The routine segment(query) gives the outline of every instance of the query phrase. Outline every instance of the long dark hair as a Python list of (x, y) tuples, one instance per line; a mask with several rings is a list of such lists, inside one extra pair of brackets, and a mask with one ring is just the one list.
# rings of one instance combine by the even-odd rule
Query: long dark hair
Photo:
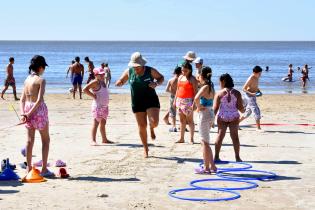
[(205, 66), (203, 67), (202, 67), (201, 71), (201, 75), (202, 77), (205, 81), (206, 85), (208, 85), (209, 89), (209, 93), (213, 90), (214, 92), (214, 86), (212, 80), (211, 82), (212, 73), (212, 69), (210, 67), (206, 66)]
[(234, 83), (232, 77), (227, 73), (223, 74), (220, 76), (220, 81), (223, 82), (224, 82), (224, 87), (227, 88), (232, 88), (234, 87)]
[(46, 68), (44, 67), (48, 66), (46, 62), (44, 57), (40, 55), (36, 55), (31, 59), (29, 69), (29, 73), (30, 75), (32, 71), (36, 73), (39, 73), (39, 68), (41, 67)]
[(186, 68), (190, 70), (189, 75), (188, 73), (187, 78), (189, 81), (192, 75), (192, 65), (187, 61), (186, 61), (182, 64), (182, 68)]

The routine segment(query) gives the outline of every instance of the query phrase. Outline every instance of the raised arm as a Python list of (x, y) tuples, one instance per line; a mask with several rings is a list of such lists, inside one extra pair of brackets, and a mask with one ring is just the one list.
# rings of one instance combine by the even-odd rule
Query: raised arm
[(96, 95), (89, 90), (93, 88), (94, 90), (97, 86), (98, 82), (97, 80), (94, 80), (92, 81), (86, 85), (83, 89), (83, 92), (88, 95), (95, 99), (96, 99)]
[(124, 85), (128, 80), (129, 76), (129, 69), (126, 69), (121, 76), (115, 83), (115, 85), (119, 87)]

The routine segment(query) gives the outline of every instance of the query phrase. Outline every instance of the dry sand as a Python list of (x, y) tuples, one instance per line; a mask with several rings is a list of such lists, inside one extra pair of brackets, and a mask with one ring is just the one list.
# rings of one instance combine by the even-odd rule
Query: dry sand
[[(201, 160), (201, 149), (197, 132), (195, 137), (196, 145), (183, 144), (179, 145), (173, 143), (178, 139), (179, 133), (168, 133), (168, 126), (161, 120), (159, 126), (156, 130), (157, 138), (154, 142), (150, 140), (150, 158), (144, 160), (142, 146), (139, 139), (136, 123), (130, 107), (130, 95), (110, 95), (110, 112), (107, 127), (108, 138), (117, 144), (93, 147), (89, 145), (90, 141), (91, 116), (90, 109), (91, 100), (85, 96), (83, 100), (72, 100), (70, 95), (59, 95), (46, 95), (46, 102), (49, 110), (51, 142), (49, 158), (50, 164), (59, 159), (66, 161), (68, 165), (67, 169), (72, 178), (67, 179), (49, 179), (46, 183), (34, 184), (15, 182), (0, 182), (0, 209), (6, 210), (13, 209), (191, 209), (227, 209), (260, 210), (271, 209), (284, 210), (303, 209), (308, 210), (315, 209), (315, 185), (313, 181), (315, 173), (314, 154), (315, 142), (315, 127), (291, 126), (262, 127), (266, 132), (257, 132), (254, 127), (245, 127), (240, 131), (241, 149), (241, 156), (243, 160), (252, 164), (255, 169), (271, 171), (276, 173), (280, 176), (274, 181), (258, 182), (259, 187), (251, 190), (241, 191), (241, 198), (233, 201), (209, 203), (205, 202), (192, 202), (173, 199), (168, 196), (168, 191), (175, 188), (189, 187), (189, 182), (195, 179), (217, 177), (213, 175), (194, 175), (194, 169)], [(315, 123), (315, 95), (265, 95), (258, 100), (263, 114), (262, 122), (269, 123)], [(9, 157), (11, 161), (16, 164), (23, 162), (24, 158), (20, 153), (20, 149), (24, 146), (26, 138), (26, 129), (22, 126), (7, 128), (17, 123), (17, 118), (14, 112), (8, 110), (8, 105), (12, 102), (17, 109), (19, 104), (12, 101), (12, 97), (8, 95), (8, 100), (0, 102), (1, 119), (0, 124), (0, 159)], [(227, 135), (220, 155), (223, 160), (234, 160), (234, 155), (231, 139)], [(33, 154), (35, 155), (34, 160), (41, 160), (41, 142), (37, 132)], [(184, 194), (192, 196), (205, 195), (210, 197), (226, 195), (221, 193), (204, 192)], [(164, 114), (168, 105), (168, 100), (167, 96), (161, 96), (161, 119)], [(24, 175), (25, 171), (18, 166), (17, 172), (20, 176)], [(216, 135), (215, 128), (210, 135), (212, 144)], [(254, 121), (252, 117), (247, 120), (242, 124), (252, 124)], [(57, 168), (51, 167), (52, 171), (57, 172)], [(100, 143), (100, 133), (97, 139)], [(186, 133), (186, 142), (189, 137)], [(221, 182), (221, 186), (227, 185)]]

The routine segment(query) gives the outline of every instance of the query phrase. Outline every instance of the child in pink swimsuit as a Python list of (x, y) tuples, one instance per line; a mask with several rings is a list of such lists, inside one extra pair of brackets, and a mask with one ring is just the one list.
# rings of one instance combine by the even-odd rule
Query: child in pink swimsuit
[(32, 151), (34, 143), (35, 135), (35, 130), (39, 130), (42, 140), (42, 159), (43, 163), (42, 166), (41, 175), (45, 177), (54, 176), (54, 174), (48, 170), (47, 165), (48, 154), (49, 150), (49, 146), (50, 140), (49, 131), (48, 110), (43, 98), (45, 90), (45, 86), (46, 82), (41, 76), (44, 72), (47, 65), (44, 56), (37, 55), (32, 58), (31, 63), (29, 67), (29, 75), (24, 83), (24, 87), (20, 101), (20, 107), (22, 119), (21, 119), (28, 131), (28, 138), (26, 146), (26, 151), (27, 173), (32, 169)]
[(216, 94), (214, 101), (214, 111), (215, 115), (217, 114), (218, 135), (215, 144), (215, 158), (214, 156), (215, 161), (220, 161), (219, 155), (223, 140), (225, 136), (227, 128), (229, 127), (230, 133), (233, 143), (235, 154), (235, 159), (240, 162), (242, 161), (239, 154), (240, 150), (240, 145), (238, 133), (240, 112), (244, 113), (244, 109), (242, 100), (241, 93), (233, 88), (234, 84), (233, 80), (229, 74), (224, 74), (220, 76), (220, 85), (222, 90)]
[[(91, 145), (95, 146), (96, 144), (97, 146), (96, 139), (96, 135), (98, 126), (100, 123), (100, 130), (102, 137), (102, 143), (106, 144), (107, 143), (114, 143), (107, 139), (106, 134), (105, 126), (108, 115), (109, 93), (106, 85), (104, 81), (104, 78), (105, 72), (103, 68), (96, 68), (93, 70), (94, 76), (95, 74), (95, 79), (84, 87), (83, 91), (94, 99), (91, 106), (92, 114), (94, 121), (92, 129), (92, 141)], [(89, 90), (92, 89), (92, 92)]]

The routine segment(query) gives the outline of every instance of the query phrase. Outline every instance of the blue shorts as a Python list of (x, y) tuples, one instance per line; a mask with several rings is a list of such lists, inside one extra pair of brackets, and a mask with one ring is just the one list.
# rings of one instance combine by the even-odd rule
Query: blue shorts
[(81, 75), (82, 74), (73, 74), (71, 78), (71, 81), (74, 86), (77, 85), (82, 85), (82, 81), (83, 79)]

